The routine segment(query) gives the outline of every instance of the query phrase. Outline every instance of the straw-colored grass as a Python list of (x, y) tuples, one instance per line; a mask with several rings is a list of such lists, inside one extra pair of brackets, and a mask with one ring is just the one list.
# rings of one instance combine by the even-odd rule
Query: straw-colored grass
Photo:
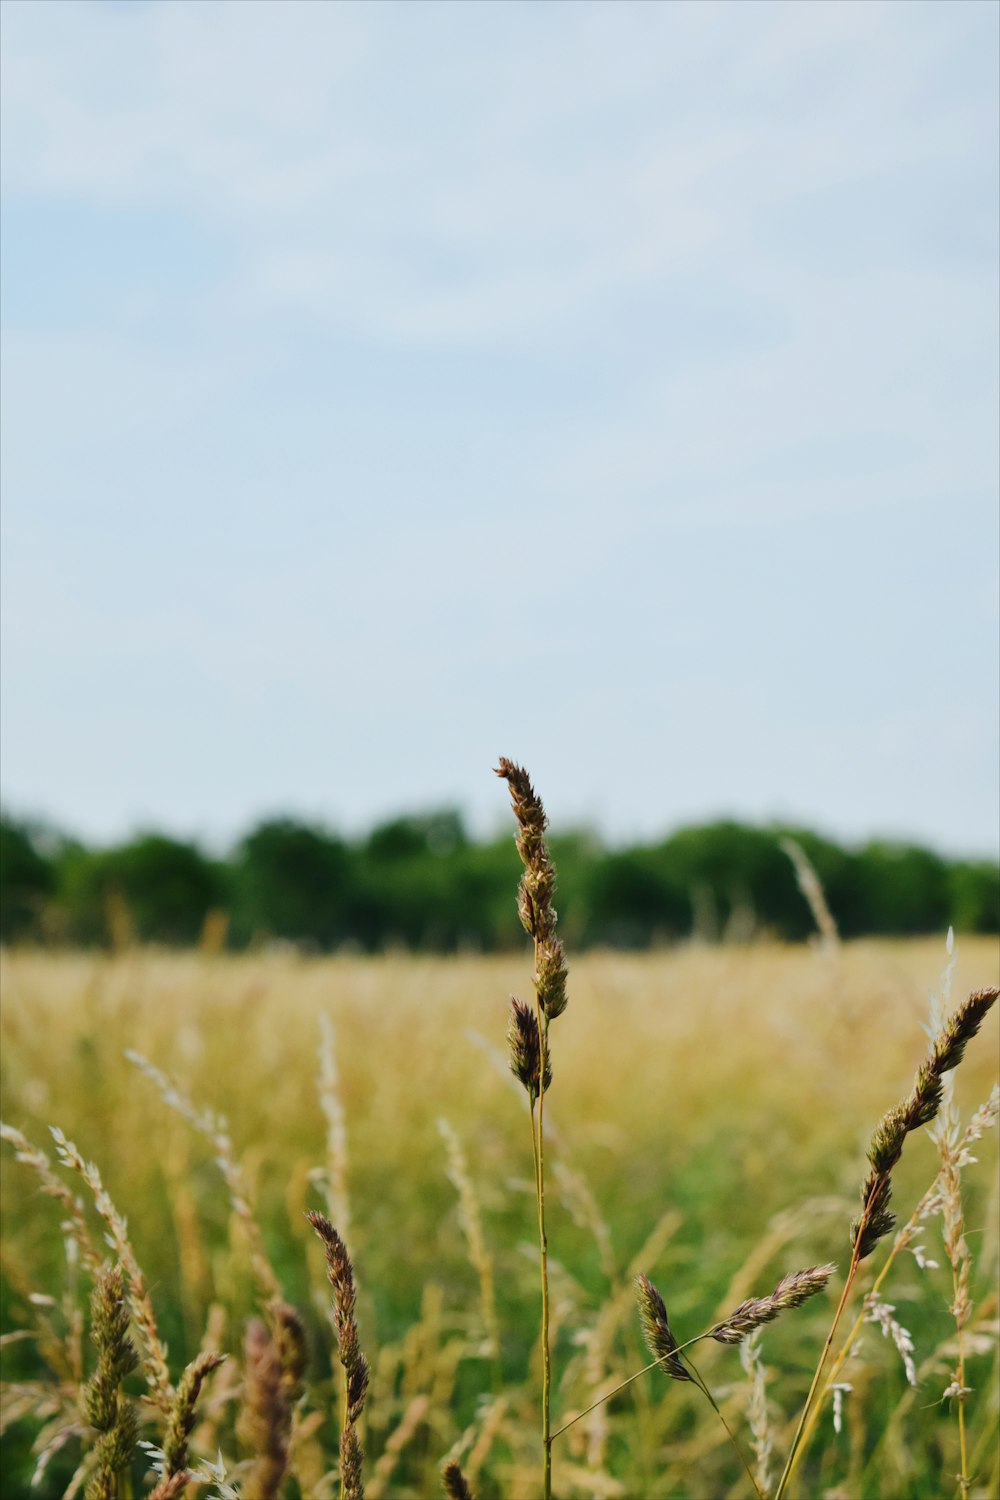
[[(540, 1492), (538, 1266), (525, 1094), (509, 1072), (505, 1038), (510, 993), (532, 992), (531, 957), (299, 959), (290, 952), (232, 957), (131, 952), (116, 957), (9, 953), (3, 956), (3, 1118), (45, 1154), (71, 1195), (64, 1202), (46, 1193), (38, 1168), (3, 1149), (6, 1464), (23, 1494), (39, 1457), (47, 1454), (37, 1496), (62, 1496), (87, 1447), (73, 1358), (89, 1301), (90, 1272), (59, 1231), (79, 1194), (99, 1254), (105, 1229), (84, 1179), (57, 1161), (50, 1124), (93, 1165), (126, 1232), (175, 1385), (200, 1350), (230, 1355), (206, 1374), (187, 1442), (191, 1467), (209, 1460), (219, 1478), (198, 1493), (222, 1494), (264, 1458), (283, 1467), (282, 1494), (320, 1500), (337, 1494), (344, 1396), (322, 1247), (304, 1214), (349, 1201), (358, 1334), (372, 1374), (358, 1435), (375, 1492), (400, 1499), (437, 1495), (446, 1459), (481, 1500), (536, 1500)], [(672, 1332), (682, 1344), (799, 1268), (851, 1261), (849, 1232), (872, 1130), (910, 1086), (945, 957), (942, 941), (845, 944), (836, 953), (762, 946), (575, 958), (545, 1110), (553, 1431), (647, 1361), (635, 1315), (631, 1278), (648, 1273), (668, 1302)], [(945, 1197), (947, 1212), (924, 1221), (914, 1255), (901, 1250), (878, 1295), (911, 1340), (916, 1387), (879, 1309), (837, 1374), (842, 1410), (838, 1433), (828, 1399), (788, 1495), (927, 1500), (958, 1494), (963, 1448), (971, 1500), (997, 1493), (997, 1131), (988, 1128)], [(553, 1442), (553, 1492), (561, 1497), (743, 1497), (753, 1490), (714, 1413), (689, 1385), (645, 1376)], [(823, 1294), (757, 1333), (746, 1375), (735, 1352), (706, 1340), (698, 1366), (746, 1454), (774, 1478), (785, 1456), (832, 1314)], [(280, 1400), (261, 1264), (307, 1323), (311, 1348), (302, 1397), (254, 1447), (238, 1420), (246, 1371), (256, 1369), (261, 1420)], [(963, 1123), (989, 1095), (998, 1067), (996, 1007), (955, 1074), (953, 1108)], [(894, 1204), (902, 1225), (950, 1155), (920, 1130), (893, 1169)], [(229, 1161), (124, 1053), (131, 1048), (179, 1083), (195, 1111), (211, 1112), (233, 1151)], [(955, 998), (998, 978), (995, 944), (959, 935)], [(147, 1440), (162, 1450), (165, 1425), (134, 1374), (125, 1380)], [(871, 1287), (893, 1237), (861, 1265), (858, 1291)], [(140, 1454), (132, 1475), (137, 1496), (156, 1481)], [(93, 1375), (92, 1346), (84, 1340), (84, 1378)]]

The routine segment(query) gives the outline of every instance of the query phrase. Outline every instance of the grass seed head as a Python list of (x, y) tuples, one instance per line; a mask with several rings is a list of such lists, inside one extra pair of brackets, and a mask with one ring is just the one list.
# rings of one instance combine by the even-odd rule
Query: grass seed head
[(444, 1491), (449, 1500), (475, 1500), (473, 1493), (457, 1461), (451, 1459), (442, 1468), (442, 1479)]
[(534, 983), (544, 1015), (550, 1021), (562, 1014), (567, 1004), (566, 986), (567, 980), (567, 970), (562, 942), (551, 936), (539, 943)]
[(894, 1226), (895, 1217), (887, 1208), (892, 1194), (889, 1174), (900, 1158), (906, 1135), (934, 1119), (941, 1105), (945, 1075), (960, 1064), (968, 1043), (977, 1033), (986, 1015), (1000, 994), (996, 985), (972, 992), (933, 1039), (929, 1055), (918, 1067), (910, 1095), (902, 1102), (889, 1110), (875, 1129), (867, 1154), (872, 1168), (861, 1189), (862, 1212), (851, 1226), (851, 1241), (858, 1261), (871, 1254), (877, 1244)]
[(725, 1344), (738, 1344), (756, 1328), (772, 1321), (783, 1311), (800, 1306), (812, 1296), (824, 1289), (836, 1268), (832, 1263), (791, 1273), (782, 1278), (772, 1293), (766, 1297), (746, 1300), (711, 1330), (710, 1336), (716, 1341)]
[(282, 1369), (287, 1398), (293, 1406), (303, 1393), (302, 1378), (307, 1367), (309, 1354), (307, 1336), (302, 1318), (294, 1307), (283, 1301), (277, 1301), (270, 1304), (268, 1314)]
[(204, 1381), (211, 1372), (224, 1362), (226, 1355), (203, 1351), (185, 1369), (176, 1391), (171, 1411), (164, 1443), (164, 1457), (167, 1476), (173, 1476), (185, 1470), (188, 1458), (187, 1440), (194, 1426), (196, 1404)]
[(255, 1496), (255, 1500), (276, 1500), (288, 1466), (291, 1413), (284, 1386), (283, 1373), (277, 1347), (266, 1325), (254, 1317), (247, 1325), (244, 1345), (246, 1365), (243, 1404), (238, 1423), (238, 1434), (256, 1455), (246, 1486), (246, 1493)]
[(666, 1307), (657, 1288), (645, 1275), (641, 1274), (635, 1278), (636, 1295), (644, 1340), (653, 1358), (659, 1361), (665, 1373), (677, 1380), (690, 1381), (692, 1377), (683, 1364), (677, 1350), (677, 1343), (670, 1329)]
[[(495, 773), (507, 781), (517, 825), (515, 842), (525, 868), (518, 890), (518, 913), (523, 926), (539, 947), (539, 973), (543, 975), (543, 983), (539, 987), (539, 995), (547, 1018), (552, 1019), (565, 1009), (565, 968), (561, 946), (555, 941), (556, 913), (552, 903), (556, 881), (555, 871), (544, 836), (548, 818), (524, 768), (502, 756)], [(543, 985), (551, 998), (547, 1004)], [(543, 959), (542, 948), (548, 949)]]
[[(537, 1099), (542, 1086), (547, 1094), (552, 1082), (552, 1072), (548, 1046), (540, 1034), (537, 1015), (527, 1004), (512, 996), (508, 1031), (509, 1057), (511, 1070), (525, 1088), (532, 1103)], [(542, 1052), (544, 1048), (545, 1054), (544, 1078), (540, 1078)]]
[(83, 1392), (86, 1418), (99, 1434), (94, 1448), (95, 1469), (86, 1492), (86, 1500), (113, 1500), (117, 1493), (118, 1475), (130, 1466), (138, 1438), (138, 1420), (134, 1409), (121, 1390), (122, 1381), (139, 1365), (138, 1355), (128, 1335), (129, 1317), (121, 1266), (117, 1265), (99, 1274), (91, 1299), (92, 1337), (98, 1352), (97, 1368)]

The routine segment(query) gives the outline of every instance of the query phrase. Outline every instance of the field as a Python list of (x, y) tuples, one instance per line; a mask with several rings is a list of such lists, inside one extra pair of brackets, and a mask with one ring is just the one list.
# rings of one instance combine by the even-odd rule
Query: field
[[(48, 1126), (56, 1125), (100, 1171), (141, 1266), (174, 1381), (202, 1346), (231, 1355), (205, 1383), (191, 1440), (191, 1464), (222, 1454), (232, 1482), (248, 1454), (245, 1422), (238, 1428), (246, 1323), (262, 1311), (268, 1264), (308, 1326), (311, 1350), (284, 1494), (318, 1500), (335, 1495), (341, 1383), (321, 1244), (303, 1216), (310, 1207), (327, 1212), (347, 1240), (358, 1280), (357, 1325), (373, 1374), (361, 1428), (369, 1500), (440, 1495), (440, 1463), (454, 1455), (479, 1499), (534, 1500), (540, 1495), (538, 1254), (527, 1098), (508, 1070), (505, 1037), (510, 992), (531, 998), (531, 958), (300, 958), (287, 951), (240, 957), (135, 950), (114, 956), (7, 953), (3, 959), (3, 1119), (40, 1148), (83, 1201), (95, 1242), (106, 1254), (91, 1191), (57, 1159)], [(928, 991), (941, 991), (944, 940), (850, 944), (837, 953), (764, 945), (570, 957), (569, 1004), (552, 1042), (554, 1080), (545, 1102), (553, 1361), (553, 1430), (646, 1363), (631, 1282), (640, 1270), (663, 1292), (677, 1339), (694, 1337), (747, 1296), (769, 1292), (783, 1273), (835, 1260), (844, 1274), (872, 1128), (909, 1086), (927, 1045)], [(958, 1366), (952, 1272), (935, 1215), (918, 1237), (932, 1268), (901, 1252), (881, 1290), (897, 1326), (911, 1332), (917, 1385), (908, 1384), (900, 1349), (869, 1322), (843, 1371), (839, 1431), (828, 1401), (789, 1494), (833, 1500), (931, 1500), (960, 1493), (958, 1399), (941, 1399)], [(59, 1233), (63, 1211), (8, 1144), (3, 1147), (3, 1315), (6, 1346), (5, 1500), (63, 1495), (85, 1452), (79, 1432), (53, 1448), (59, 1429), (74, 1422), (81, 1351), (87, 1378), (95, 1357), (85, 1335), (90, 1281)], [(752, 1485), (713, 1409), (696, 1389), (653, 1370), (553, 1442), (554, 1495), (637, 1499), (753, 1495)], [(987, 1129), (961, 1179), (973, 1303), (963, 1340), (969, 1496), (997, 1495), (997, 1130)], [(773, 1488), (840, 1292), (836, 1275), (827, 1291), (765, 1328), (760, 1346), (768, 1381), (754, 1418), (758, 1445), (769, 1433)], [(737, 1349), (704, 1342), (697, 1365), (751, 1464), (756, 1464), (748, 1407), (752, 1386)], [(132, 1048), (177, 1081), (199, 1110), (224, 1114), (241, 1183), (224, 1180), (214, 1144), (168, 1103), (124, 1051)], [(998, 1069), (996, 1006), (953, 1077), (962, 1122), (989, 1097)], [(924, 1128), (911, 1136), (894, 1177), (894, 1205), (902, 1225), (939, 1171), (939, 1153)], [(951, 1003), (998, 978), (995, 942), (959, 936)], [(890, 1235), (864, 1265), (844, 1332), (893, 1246)], [(162, 1443), (163, 1420), (145, 1404), (142, 1437)], [(137, 1496), (150, 1486), (140, 1455), (131, 1478)], [(40, 1484), (27, 1487), (40, 1452), (49, 1449)]]

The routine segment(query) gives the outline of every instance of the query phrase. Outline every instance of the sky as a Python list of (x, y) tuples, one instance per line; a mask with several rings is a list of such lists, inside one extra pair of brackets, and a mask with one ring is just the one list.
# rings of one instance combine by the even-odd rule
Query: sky
[(279, 811), (354, 832), (400, 812), (458, 805), (479, 833), (507, 825), (506, 797), (490, 770), (502, 753), (527, 765), (558, 828), (588, 824), (618, 843), (715, 816), (793, 820), (853, 843), (875, 836), (916, 839), (948, 853), (996, 856), (1000, 839), (997, 757), (1000, 611), (998, 293), (1000, 7), (977, 0), (748, 3), (327, 3), (323, 0), (4, 0), (2, 22), (2, 799), (11, 814), (42, 816), (95, 842), (156, 826), (218, 846)]

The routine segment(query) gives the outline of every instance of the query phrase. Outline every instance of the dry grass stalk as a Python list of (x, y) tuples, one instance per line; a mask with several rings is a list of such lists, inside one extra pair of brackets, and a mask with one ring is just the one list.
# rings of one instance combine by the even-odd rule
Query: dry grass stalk
[(822, 948), (830, 953), (836, 953), (840, 947), (840, 936), (836, 923), (828, 906), (822, 884), (814, 867), (799, 843), (791, 837), (780, 839), (780, 847), (792, 863), (799, 887), (808, 904), (819, 933)]
[(215, 1152), (215, 1162), (223, 1177), (228, 1190), (232, 1209), (240, 1223), (248, 1243), (252, 1268), (264, 1301), (282, 1301), (283, 1289), (266, 1251), (259, 1225), (252, 1209), (250, 1192), (241, 1166), (236, 1157), (226, 1120), (210, 1111), (200, 1111), (174, 1081), (136, 1050), (127, 1049), (125, 1055), (156, 1087), (165, 1103), (184, 1117), (196, 1130), (210, 1141)]
[(121, 1500), (121, 1475), (130, 1468), (138, 1437), (138, 1421), (135, 1410), (121, 1389), (123, 1381), (139, 1365), (138, 1355), (128, 1335), (129, 1313), (125, 1301), (121, 1266), (114, 1266), (99, 1275), (91, 1300), (92, 1326), (91, 1335), (98, 1352), (97, 1368), (82, 1393), (86, 1418), (99, 1435), (94, 1448), (94, 1470), (86, 1489), (86, 1500)]
[(863, 1316), (864, 1321), (875, 1324), (881, 1329), (883, 1336), (894, 1344), (902, 1359), (908, 1384), (915, 1387), (917, 1383), (916, 1369), (913, 1358), (914, 1347), (911, 1333), (895, 1319), (895, 1305), (884, 1302), (874, 1289), (864, 1297)]
[(464, 1150), (458, 1134), (445, 1118), (438, 1119), (438, 1128), (447, 1149), (448, 1163), (448, 1176), (459, 1196), (460, 1219), (467, 1246), (469, 1260), (478, 1277), (480, 1289), (480, 1310), (485, 1336), (482, 1354), (494, 1362), (496, 1383), (499, 1384), (500, 1333), (496, 1307), (492, 1258), (487, 1251), (483, 1234), (479, 1199), (470, 1176)]
[(770, 1467), (773, 1448), (773, 1441), (770, 1426), (766, 1390), (767, 1375), (760, 1351), (761, 1330), (756, 1327), (742, 1343), (740, 1349), (740, 1359), (749, 1381), (748, 1419), (752, 1437), (756, 1466), (755, 1477), (760, 1494), (766, 1499), (770, 1491), (771, 1483)]
[(945, 1078), (941, 1115), (929, 1133), (937, 1145), (941, 1164), (939, 1176), (940, 1191), (939, 1198), (944, 1246), (951, 1272), (953, 1293), (951, 1310), (956, 1325), (957, 1359), (953, 1376), (944, 1393), (944, 1397), (953, 1400), (957, 1411), (960, 1461), (959, 1486), (962, 1500), (969, 1495), (970, 1477), (965, 1414), (966, 1399), (972, 1390), (967, 1386), (965, 1332), (971, 1315), (970, 1274), (971, 1258), (966, 1237), (961, 1185), (962, 1156), (959, 1116), (953, 1101), (953, 1074)]
[(128, 1236), (126, 1220), (120, 1215), (105, 1189), (97, 1167), (84, 1159), (75, 1144), (67, 1139), (59, 1127), (50, 1127), (60, 1161), (81, 1176), (92, 1192), (97, 1210), (107, 1225), (111, 1241), (128, 1281), (128, 1301), (132, 1318), (140, 1332), (145, 1346), (144, 1366), (146, 1379), (151, 1389), (151, 1399), (165, 1413), (169, 1412), (174, 1397), (167, 1362), (167, 1350), (160, 1340), (155, 1316), (143, 1276)]
[(820, 1381), (859, 1266), (894, 1225), (896, 1219), (888, 1207), (891, 1196), (891, 1172), (899, 1160), (907, 1134), (934, 1120), (941, 1105), (947, 1076), (961, 1062), (966, 1048), (1000, 994), (1000, 989), (992, 985), (972, 992), (949, 1019), (942, 1023), (933, 1039), (927, 1056), (918, 1068), (910, 1095), (887, 1112), (875, 1130), (867, 1153), (871, 1169), (861, 1189), (862, 1211), (851, 1227), (852, 1257), (841, 1297), (803, 1407), (774, 1500), (781, 1500), (814, 1422), (813, 1415)]
[[(508, 1033), (512, 1069), (528, 1093), (534, 1163), (540, 1251), (541, 1293), (543, 1500), (550, 1500), (552, 1488), (551, 1457), (551, 1344), (547, 1238), (545, 1213), (544, 1100), (552, 1079), (548, 1035), (550, 1023), (566, 1010), (567, 971), (562, 944), (556, 936), (557, 914), (553, 904), (556, 875), (544, 836), (548, 820), (543, 806), (524, 768), (502, 756), (495, 773), (507, 782), (517, 826), (515, 842), (524, 867), (518, 891), (518, 911), (521, 922), (534, 944), (535, 1015), (514, 998)], [(537, 1132), (535, 1122), (535, 1100), (538, 1104)]]
[(345, 1239), (350, 1237), (350, 1208), (348, 1188), (348, 1146), (346, 1120), (341, 1094), (333, 1025), (328, 1016), (322, 1012), (318, 1018), (320, 1032), (318, 1098), (326, 1123), (326, 1191), (329, 1219), (341, 1227), (341, 1232)]
[(334, 1295), (334, 1309), (340, 1361), (345, 1371), (345, 1403), (340, 1445), (340, 1464), (342, 1500), (364, 1500), (362, 1469), (363, 1454), (356, 1426), (364, 1407), (370, 1376), (369, 1363), (361, 1352), (355, 1313), (356, 1293), (352, 1263), (345, 1244), (330, 1221), (314, 1210), (306, 1216), (323, 1243), (328, 1276)]
[[(920, 1199), (907, 1223), (899, 1230), (889, 1253), (850, 1331), (845, 1338), (833, 1362), (823, 1388), (823, 1396), (831, 1392), (841, 1408), (844, 1392), (851, 1389), (850, 1385), (842, 1383), (838, 1386), (838, 1376), (854, 1351), (858, 1337), (867, 1318), (869, 1299), (877, 1298), (899, 1255), (905, 1250), (911, 1252), (921, 1267), (936, 1267), (936, 1262), (927, 1259), (922, 1246), (916, 1241), (927, 1219), (942, 1211), (943, 1201), (942, 1170)], [(956, 1144), (956, 1157), (962, 1168), (975, 1162), (969, 1148), (1000, 1118), (1000, 1086), (994, 1085), (989, 1098), (974, 1112)], [(806, 1445), (818, 1419), (822, 1401), (817, 1400), (804, 1429), (800, 1446)]]
[(94, 1247), (85, 1217), (82, 1199), (73, 1193), (61, 1179), (57, 1177), (46, 1154), (31, 1142), (18, 1130), (0, 1122), (0, 1138), (14, 1147), (17, 1161), (27, 1165), (38, 1177), (43, 1191), (61, 1204), (67, 1216), (60, 1225), (61, 1231), (77, 1245), (83, 1265), (95, 1277), (101, 1269), (102, 1259)]
[(237, 1426), (238, 1434), (243, 1442), (254, 1451), (255, 1457), (244, 1487), (246, 1494), (258, 1500), (277, 1500), (288, 1465), (291, 1425), (291, 1412), (285, 1375), (277, 1345), (264, 1321), (254, 1318), (248, 1323), (245, 1336), (245, 1374), (242, 1405)]

